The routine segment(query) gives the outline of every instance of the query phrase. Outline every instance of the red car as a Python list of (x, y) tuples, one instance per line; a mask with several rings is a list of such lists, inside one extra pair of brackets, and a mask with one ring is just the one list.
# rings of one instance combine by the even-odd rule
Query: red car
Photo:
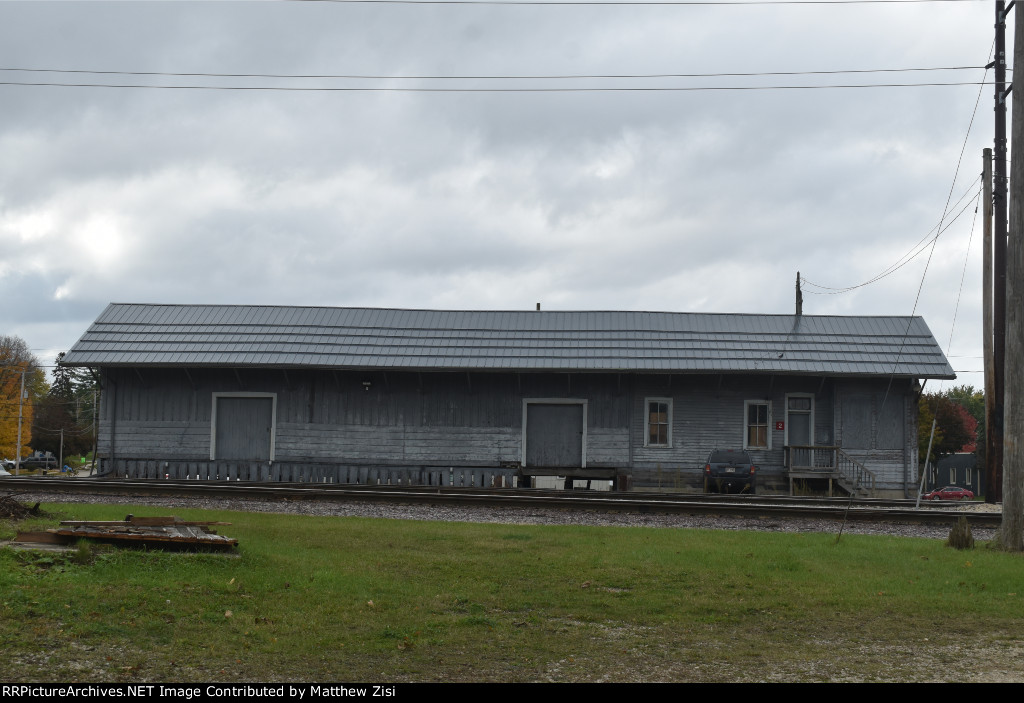
[(940, 489), (936, 489), (928, 493), (922, 495), (922, 499), (927, 500), (972, 500), (974, 496), (973, 492), (967, 489), (955, 486), (947, 486)]

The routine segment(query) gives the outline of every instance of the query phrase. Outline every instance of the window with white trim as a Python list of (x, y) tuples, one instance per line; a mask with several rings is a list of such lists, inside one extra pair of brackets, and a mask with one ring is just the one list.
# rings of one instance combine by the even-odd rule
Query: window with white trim
[(771, 449), (770, 419), (771, 415), (771, 405), (769, 401), (747, 400), (744, 404), (744, 449)]
[(645, 447), (671, 447), (672, 400), (668, 398), (645, 398)]

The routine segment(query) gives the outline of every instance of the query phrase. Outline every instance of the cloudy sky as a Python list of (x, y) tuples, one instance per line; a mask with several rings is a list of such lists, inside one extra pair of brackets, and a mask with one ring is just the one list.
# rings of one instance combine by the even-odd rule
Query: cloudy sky
[[(0, 2), (0, 82), (258, 88), (254, 90), (0, 85), (0, 333), (23, 336), (44, 363), (70, 346), (109, 302), (230, 303), (466, 309), (596, 309), (792, 313), (796, 271), (815, 285), (841, 289), (869, 281), (931, 238), (950, 204), (916, 307), (945, 349), (957, 371), (981, 370), (981, 221), (974, 216), (983, 148), (992, 145), (992, 88), (986, 85), (968, 137), (984, 70), (966, 70), (729, 77), (642, 77), (651, 75), (834, 71), (985, 66), (992, 46), (993, 9), (989, 2), (828, 5), (654, 6), (459, 5), (267, 1), (261, 2)], [(930, 250), (875, 283), (838, 295), (807, 285), (804, 314), (911, 314)], [(971, 82), (962, 86), (730, 90), (725, 87)], [(241, 76), (132, 75), (100, 72), (251, 75)], [(980, 374), (961, 373), (961, 381), (981, 386)], [(952, 325), (966, 259), (967, 267), (954, 329)]]

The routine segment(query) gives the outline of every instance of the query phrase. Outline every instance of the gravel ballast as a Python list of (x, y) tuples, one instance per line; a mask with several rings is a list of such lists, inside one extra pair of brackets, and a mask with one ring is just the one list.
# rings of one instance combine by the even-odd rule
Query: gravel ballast
[[(838, 533), (842, 523), (838, 520), (776, 517), (762, 518), (702, 515), (618, 513), (526, 507), (460, 506), (317, 500), (264, 500), (237, 498), (180, 498), (110, 495), (86, 495), (51, 492), (25, 492), (14, 496), (23, 503), (47, 502), (124, 504), (158, 506), (168, 508), (188, 508), (328, 516), (352, 516), (385, 519), (547, 525), (580, 525), (687, 529), (744, 530), (809, 533)], [(946, 539), (952, 526), (923, 525), (888, 522), (849, 521), (843, 528), (843, 533)], [(975, 540), (992, 540), (994, 529), (973, 528)], [(985, 504), (976, 504), (962, 508), (977, 510), (990, 509)]]

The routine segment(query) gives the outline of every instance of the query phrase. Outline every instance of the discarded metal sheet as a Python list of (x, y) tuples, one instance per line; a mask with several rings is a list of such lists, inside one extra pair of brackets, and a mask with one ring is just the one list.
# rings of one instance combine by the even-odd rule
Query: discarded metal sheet
[[(60, 527), (48, 530), (46, 534), (50, 534), (69, 543), (79, 539), (93, 539), (108, 542), (151, 546), (159, 548), (197, 548), (217, 550), (227, 550), (237, 546), (238, 540), (223, 536), (208, 528), (213, 525), (227, 525), (231, 523), (185, 521), (175, 517), (137, 517), (130, 515), (123, 521), (62, 521)], [(31, 533), (25, 533), (25, 540), (18, 536), (17, 541), (43, 541), (41, 537)]]
[(43, 531), (35, 531), (31, 532), (18, 532), (14, 541), (15, 543), (32, 544), (67, 544), (71, 542), (69, 538), (49, 532)]

